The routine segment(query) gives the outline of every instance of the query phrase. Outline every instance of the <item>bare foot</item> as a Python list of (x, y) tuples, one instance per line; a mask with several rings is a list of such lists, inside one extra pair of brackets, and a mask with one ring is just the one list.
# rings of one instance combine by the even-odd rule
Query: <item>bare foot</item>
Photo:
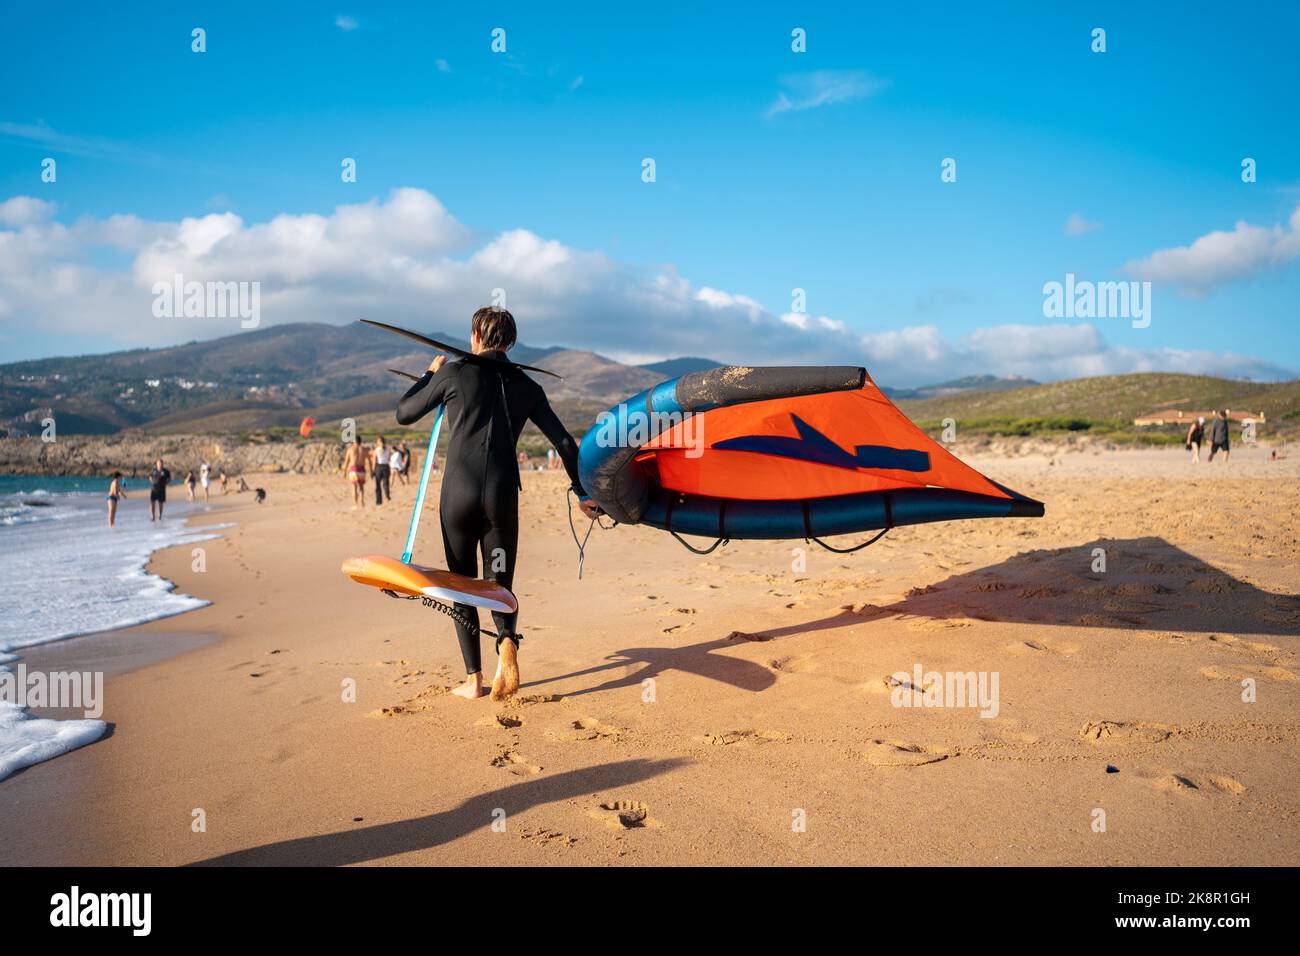
[(481, 672), (476, 672), (468, 677), (465, 683), (451, 691), (452, 694), (467, 699), (476, 699), (482, 697), (485, 693), (482, 682), (482, 677)]
[(495, 701), (502, 701), (514, 695), (519, 687), (520, 679), (516, 645), (512, 639), (504, 639), (501, 643), (497, 671), (492, 685), (491, 698)]

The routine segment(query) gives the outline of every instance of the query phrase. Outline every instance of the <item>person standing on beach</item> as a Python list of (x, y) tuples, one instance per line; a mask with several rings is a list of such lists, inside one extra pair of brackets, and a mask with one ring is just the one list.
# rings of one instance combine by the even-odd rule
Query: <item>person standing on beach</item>
[(196, 479), (193, 470), (188, 470), (184, 482), (186, 489), (187, 501), (191, 503), (195, 502), (195, 495)]
[(391, 448), (390, 455), (390, 479), (394, 484), (405, 485), (405, 478), (403, 469), (404, 463), (404, 457), (400, 446)]
[(150, 484), (150, 498), (151, 520), (162, 521), (166, 495), (166, 490), (171, 478), (171, 472), (164, 467), (163, 459), (159, 458), (149, 476)]
[(367, 466), (367, 460), (364, 447), (358, 435), (347, 447), (343, 464), (343, 470), (351, 486), (353, 494), (353, 509), (365, 507), (365, 485)]
[(113, 473), (107, 496), (108, 518), (108, 524), (110, 528), (114, 527), (119, 498), (127, 497), (122, 473), (118, 471)]
[(409, 477), (411, 466), (411, 452), (407, 443), (404, 439), (399, 445), (399, 449), (402, 455), (402, 461), (401, 476), (403, 484), (409, 483)]
[(1229, 424), (1227, 418), (1227, 411), (1221, 409), (1216, 412), (1214, 421), (1210, 425), (1209, 439), (1211, 444), (1208, 461), (1212, 462), (1217, 451), (1223, 451), (1222, 461), (1227, 464), (1230, 454)]
[(210, 470), (210, 464), (205, 460), (201, 462), (199, 478), (203, 489), (205, 503), (209, 502), (209, 488), (211, 479)]
[[(448, 364), (444, 355), (436, 357), (420, 380), (402, 397), (397, 410), (398, 423), (409, 426), (442, 405), (451, 431), (441, 489), (440, 514), (445, 555), (449, 571), (472, 578), (478, 577), (478, 555), (483, 554), (484, 576), (509, 589), (513, 584), (519, 532), (518, 505), (521, 486), (516, 446), (525, 422), (531, 419), (559, 451), (584, 513), (594, 519), (599, 509), (583, 491), (578, 474), (578, 446), (553, 411), (541, 386), (507, 360), (506, 353), (516, 342), (516, 324), (509, 311), (488, 306), (474, 313), (471, 324), (471, 348), (481, 361), (462, 359)], [(517, 614), (492, 613), (497, 627), (498, 666), (490, 694), (495, 701), (514, 695), (519, 686)], [(457, 619), (456, 629), (468, 677), (452, 694), (469, 699), (484, 696), (479, 632)], [(472, 625), (478, 624), (478, 608), (458, 602), (455, 609)]]
[(1199, 452), (1204, 436), (1204, 432), (1205, 420), (1203, 416), (1199, 416), (1195, 422), (1189, 427), (1188, 433), (1186, 439), (1186, 447), (1190, 449), (1192, 453), (1192, 463), (1195, 464), (1199, 462)]
[(373, 473), (375, 484), (375, 500), (376, 506), (383, 505), (385, 493), (391, 503), (390, 470), (390, 450), (385, 441), (384, 436), (379, 435), (372, 453), (373, 463)]

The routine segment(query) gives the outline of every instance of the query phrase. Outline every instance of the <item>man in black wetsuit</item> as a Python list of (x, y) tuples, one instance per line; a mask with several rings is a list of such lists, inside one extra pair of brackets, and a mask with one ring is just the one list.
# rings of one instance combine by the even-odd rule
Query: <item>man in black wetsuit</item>
[[(407, 426), (444, 404), (450, 439), (443, 476), (440, 509), (445, 556), (450, 572), (478, 578), (478, 552), (482, 552), (485, 577), (511, 589), (515, 570), (518, 535), (518, 496), (521, 486), (515, 445), (526, 422), (532, 420), (559, 452), (585, 514), (593, 518), (599, 511), (583, 490), (578, 478), (577, 445), (553, 411), (541, 386), (509, 363), (505, 353), (516, 341), (515, 319), (504, 309), (482, 308), (472, 318), (471, 348), (484, 361), (458, 360), (447, 364), (445, 355), (436, 357), (423, 377), (402, 397), (397, 410), (397, 422)], [(510, 696), (519, 687), (517, 616), (492, 612), (498, 632), (498, 666), (491, 690), (494, 701)], [(454, 694), (473, 699), (483, 695), (479, 636), (458, 622), (457, 631), (468, 679)], [(477, 608), (457, 603), (456, 610), (477, 624)]]

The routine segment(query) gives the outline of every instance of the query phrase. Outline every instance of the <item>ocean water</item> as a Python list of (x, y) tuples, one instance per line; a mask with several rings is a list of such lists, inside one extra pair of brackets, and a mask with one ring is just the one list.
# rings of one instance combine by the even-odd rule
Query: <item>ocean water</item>
[[(108, 529), (106, 506), (108, 478), (0, 476), (0, 670), (18, 660), (20, 649), (76, 635), (91, 634), (170, 616), (204, 606), (207, 602), (178, 592), (172, 583), (144, 571), (149, 557), (156, 549), (213, 539), (220, 528), (185, 529), (185, 519), (206, 509), (201, 503), (187, 504), (182, 486), (171, 485), (164, 522), (149, 522), (148, 483), (142, 479), (127, 480), (127, 498), (119, 503), (116, 528)], [(102, 720), (58, 720), (34, 718), (10, 699), (0, 700), (0, 779), (21, 768), (99, 739), (107, 727)]]

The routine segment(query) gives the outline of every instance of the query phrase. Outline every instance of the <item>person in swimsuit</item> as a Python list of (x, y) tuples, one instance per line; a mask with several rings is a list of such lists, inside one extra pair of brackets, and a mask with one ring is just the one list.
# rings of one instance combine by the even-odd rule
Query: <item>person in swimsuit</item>
[(113, 474), (107, 496), (108, 518), (108, 524), (110, 528), (114, 527), (119, 498), (127, 498), (122, 472), (118, 471)]
[(211, 479), (210, 468), (210, 464), (205, 460), (201, 462), (200, 469), (199, 479), (203, 489), (205, 503), (209, 502), (209, 488)]
[(1192, 463), (1195, 464), (1199, 462), (1199, 452), (1204, 436), (1205, 419), (1201, 415), (1197, 419), (1189, 428), (1186, 440), (1186, 447), (1192, 451)]
[(164, 467), (162, 458), (156, 460), (154, 470), (150, 472), (150, 498), (151, 520), (162, 520), (166, 496), (166, 490), (171, 478), (171, 472)]
[(187, 501), (193, 503), (195, 499), (195, 489), (197, 481), (193, 471), (189, 470), (186, 475), (185, 482), (187, 493)]
[(351, 486), (353, 495), (353, 509), (365, 507), (366, 454), (359, 435), (347, 447), (343, 464), (343, 470)]
[[(473, 578), (478, 576), (478, 553), (482, 554), (486, 577), (509, 589), (513, 585), (518, 543), (518, 496), (521, 484), (515, 449), (524, 424), (531, 419), (560, 453), (584, 513), (593, 518), (599, 510), (582, 489), (578, 474), (578, 447), (552, 409), (541, 386), (507, 361), (506, 353), (516, 342), (516, 324), (508, 310), (484, 307), (473, 314), (471, 326), (472, 351), (490, 361), (476, 362), (463, 359), (448, 363), (445, 356), (436, 357), (424, 375), (403, 396), (396, 411), (399, 424), (411, 425), (443, 404), (450, 433), (442, 484), (440, 512), (445, 558), (451, 572)], [(497, 631), (498, 666), (490, 694), (495, 701), (511, 696), (519, 687), (517, 614), (493, 613)], [(452, 693), (471, 699), (484, 695), (479, 634), (457, 621), (457, 635), (468, 676), (465, 684)], [(455, 604), (457, 611), (477, 626), (478, 610), (471, 605)]]

